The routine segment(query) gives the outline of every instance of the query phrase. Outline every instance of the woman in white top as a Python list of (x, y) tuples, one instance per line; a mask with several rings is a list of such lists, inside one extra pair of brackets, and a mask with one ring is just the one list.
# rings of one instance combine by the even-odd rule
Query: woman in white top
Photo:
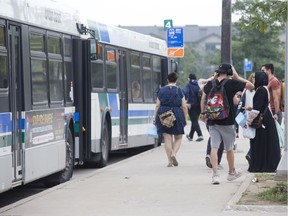
[[(255, 93), (255, 89), (249, 90), (245, 89), (242, 94), (241, 100), (242, 104), (242, 109), (247, 110), (247, 108), (249, 109), (253, 108), (253, 98)], [(254, 84), (255, 82), (255, 73), (251, 73), (251, 74), (248, 79), (250, 82)], [(245, 157), (247, 160), (250, 165), (251, 158), (250, 153), (250, 148)]]

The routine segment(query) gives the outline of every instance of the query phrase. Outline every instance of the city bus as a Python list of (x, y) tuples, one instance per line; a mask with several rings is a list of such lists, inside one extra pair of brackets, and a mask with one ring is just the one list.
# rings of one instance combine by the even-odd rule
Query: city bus
[(167, 55), (167, 49), (165, 41), (124, 29), (103, 24), (92, 20), (80, 19), (76, 10), (51, 0), (40, 1), (34, 0), (2, 0), (0, 4), (0, 192), (43, 178), (47, 184), (58, 184), (69, 180), (72, 176), (74, 165), (87, 165), (97, 167), (106, 167), (110, 151), (139, 147), (147, 145), (158, 146), (159, 142), (156, 137), (147, 136), (147, 127), (151, 126), (156, 98), (155, 93), (161, 85), (165, 85), (167, 74), (176, 70), (176, 65)]

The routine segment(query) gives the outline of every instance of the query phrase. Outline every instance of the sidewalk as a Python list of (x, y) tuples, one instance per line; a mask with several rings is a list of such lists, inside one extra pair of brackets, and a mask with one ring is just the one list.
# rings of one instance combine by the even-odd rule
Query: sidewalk
[[(220, 185), (211, 185), (212, 170), (205, 166), (205, 157), (208, 134), (205, 126), (201, 123), (205, 141), (197, 142), (190, 142), (183, 136), (183, 143), (177, 156), (179, 167), (166, 167), (167, 161), (163, 145), (159, 147), (102, 169), (95, 170), (91, 175), (62, 184), (6, 207), (0, 209), (0, 216), (117, 216), (121, 215), (130, 216), (178, 216), (201, 215), (249, 215), (254, 216), (261, 215), (287, 215), (287, 208), (269, 207), (252, 208), (248, 206), (241, 206), (235, 205), (247, 187), (253, 175), (247, 172), (247, 163), (245, 155), (249, 147), (249, 140), (243, 139), (240, 130), (240, 138), (236, 139), (237, 147), (235, 154), (235, 164), (237, 168), (242, 168), (243, 174), (240, 178), (230, 182), (226, 180), (228, 169), (226, 154), (223, 155), (222, 162), (224, 169), (220, 171)], [(189, 124), (184, 130), (189, 131)]]

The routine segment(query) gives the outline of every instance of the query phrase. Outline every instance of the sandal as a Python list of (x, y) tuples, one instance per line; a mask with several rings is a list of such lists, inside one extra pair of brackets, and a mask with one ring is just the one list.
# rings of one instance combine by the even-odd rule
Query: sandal
[(172, 163), (174, 166), (178, 166), (178, 161), (177, 161), (175, 156), (171, 156)]

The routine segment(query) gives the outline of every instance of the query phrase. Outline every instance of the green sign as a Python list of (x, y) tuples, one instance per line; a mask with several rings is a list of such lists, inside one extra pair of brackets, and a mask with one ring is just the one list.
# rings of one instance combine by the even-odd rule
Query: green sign
[(164, 29), (165, 31), (170, 28), (173, 28), (173, 22), (170, 18), (169, 20), (164, 20)]

